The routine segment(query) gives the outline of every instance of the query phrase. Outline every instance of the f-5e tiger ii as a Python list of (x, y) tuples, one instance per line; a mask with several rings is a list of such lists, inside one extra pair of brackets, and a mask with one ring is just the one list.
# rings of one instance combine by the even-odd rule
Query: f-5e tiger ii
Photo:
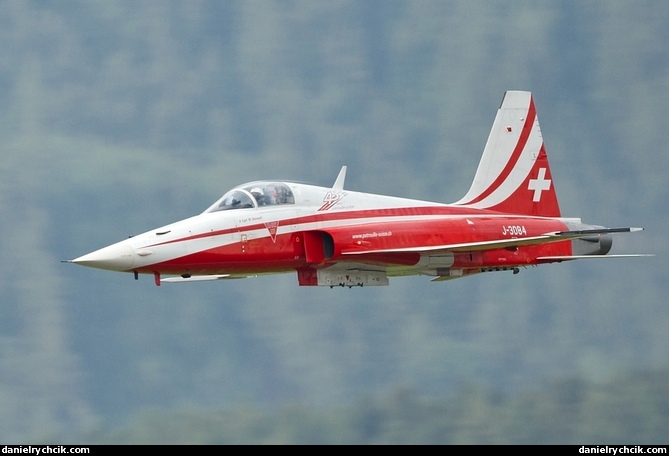
[(496, 116), (470, 189), (462, 199), (450, 204), (351, 191), (345, 188), (346, 165), (342, 167), (331, 188), (274, 180), (250, 182), (232, 189), (199, 215), (145, 232), (69, 261), (76, 264), (101, 269), (154, 276), (155, 283), (230, 279), (282, 273), (294, 273), (300, 286), (354, 287), (388, 285), (390, 277), (420, 275), (443, 281), (491, 271), (511, 271), (515, 274), (525, 267), (586, 258), (605, 258), (642, 255), (607, 255), (612, 245), (612, 234), (642, 230), (634, 227), (611, 228), (583, 223), (579, 218), (563, 217), (531, 93), (523, 91), (507, 91)]

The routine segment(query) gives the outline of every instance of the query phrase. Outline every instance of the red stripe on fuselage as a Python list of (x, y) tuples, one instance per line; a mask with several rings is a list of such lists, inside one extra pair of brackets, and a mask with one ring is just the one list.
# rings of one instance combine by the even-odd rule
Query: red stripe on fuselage
[[(324, 223), (345, 220), (360, 220), (366, 218), (428, 216), (448, 216), (477, 217), (489, 215), (500, 216), (499, 212), (443, 205), (445, 206), (419, 206), (379, 209), (366, 209), (355, 211), (349, 211), (318, 213), (288, 219), (280, 220), (280, 226), (296, 226), (314, 223)], [(265, 228), (264, 222), (254, 224), (237, 226), (229, 228), (201, 233), (144, 246), (143, 248), (147, 248), (230, 234), (242, 231), (250, 231)]]

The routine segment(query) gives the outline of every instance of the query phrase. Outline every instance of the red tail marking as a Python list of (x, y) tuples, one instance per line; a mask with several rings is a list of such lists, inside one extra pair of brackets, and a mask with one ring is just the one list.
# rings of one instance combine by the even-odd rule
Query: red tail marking
[(515, 166), (526, 144), (536, 117), (536, 113), (534, 103), (532, 98), (530, 98), (530, 105), (527, 117), (517, 144), (510, 158), (502, 171), (492, 184), (476, 198), (463, 204), (475, 204), (491, 194), (505, 181)]

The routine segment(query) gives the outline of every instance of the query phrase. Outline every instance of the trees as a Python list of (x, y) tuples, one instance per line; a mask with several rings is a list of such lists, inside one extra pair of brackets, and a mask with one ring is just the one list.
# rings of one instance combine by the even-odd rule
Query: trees
[(605, 383), (588, 382), (574, 377), (553, 382), (541, 388), (510, 395), (470, 385), (452, 397), (421, 396), (414, 390), (400, 388), (385, 395), (362, 397), (347, 406), (323, 409), (294, 405), (263, 411), (254, 406), (238, 406), (222, 410), (199, 409), (193, 408), (181, 411), (155, 409), (144, 412), (131, 424), (114, 432), (101, 432), (84, 436), (84, 440), (90, 443), (141, 444), (509, 444), (666, 444), (666, 430), (669, 426), (669, 369), (652, 371), (621, 373), (614, 379)]

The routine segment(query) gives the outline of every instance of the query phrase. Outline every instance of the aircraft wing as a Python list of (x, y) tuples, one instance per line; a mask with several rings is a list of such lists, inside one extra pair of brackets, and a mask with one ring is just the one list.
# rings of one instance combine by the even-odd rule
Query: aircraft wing
[(618, 254), (614, 255), (583, 255), (561, 256), (549, 256), (537, 257), (537, 261), (566, 261), (580, 259), (588, 259), (621, 258), (646, 257), (651, 257), (656, 256), (653, 254)]
[[(374, 253), (394, 253), (405, 252), (428, 253), (451, 252), (467, 252), (496, 249), (550, 243), (573, 239), (590, 237), (594, 235), (613, 233), (633, 232), (643, 230), (643, 228), (631, 227), (623, 228), (608, 228), (568, 231), (553, 232), (535, 236), (516, 238), (511, 238), (465, 243), (459, 243), (428, 246), (417, 246), (402, 248), (346, 251), (342, 254), (349, 255), (358, 255)], [(562, 257), (562, 259), (576, 259), (576, 257)], [(548, 259), (554, 257), (545, 257), (542, 259)]]
[(273, 273), (260, 273), (256, 274), (224, 274), (202, 275), (193, 275), (189, 277), (178, 276), (166, 277), (160, 279), (161, 283), (177, 283), (200, 282), (206, 281), (229, 280), (239, 279), (254, 278), (264, 275), (269, 275)]
[(191, 282), (210, 281), (221, 280), (240, 279), (250, 277), (248, 276), (238, 276), (227, 274), (220, 275), (208, 275), (185, 277), (178, 276), (174, 277), (161, 278), (160, 282), (171, 283), (186, 283)]

